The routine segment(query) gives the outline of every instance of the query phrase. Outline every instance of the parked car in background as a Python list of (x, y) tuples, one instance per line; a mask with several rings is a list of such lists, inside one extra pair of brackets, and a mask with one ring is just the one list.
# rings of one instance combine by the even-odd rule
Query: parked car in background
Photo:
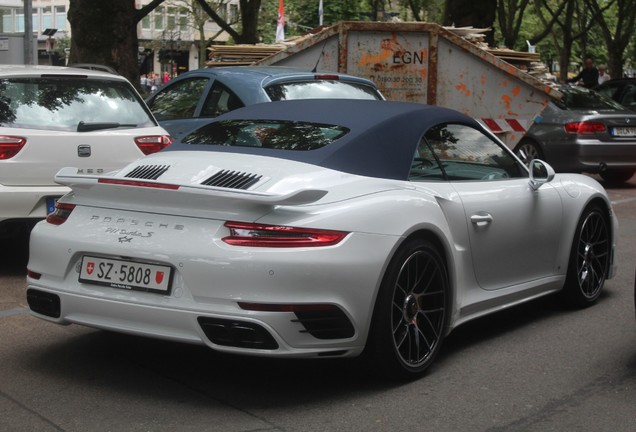
[(616, 79), (612, 79), (607, 81), (595, 88), (596, 91), (616, 101), (622, 105), (632, 110), (636, 111), (636, 78), (620, 78)]
[(110, 73), (90, 70), (43, 66), (16, 66), (0, 65), (0, 237), (12, 236), (28, 230), (33, 223), (53, 211), (55, 201), (71, 189), (55, 183), (54, 176), (63, 167), (74, 166), (79, 173), (104, 173), (120, 168), (145, 155), (161, 150), (171, 143), (171, 139), (165, 130), (159, 126), (150, 111), (134, 88), (125, 78)]
[(237, 108), (258, 103), (283, 100), (324, 98), (359, 99), (384, 99), (374, 83), (366, 79), (338, 73), (311, 72), (305, 69), (282, 67), (223, 67), (199, 69), (187, 72), (174, 79), (145, 100), (161, 125), (175, 138), (180, 138), (186, 133), (210, 121), (210, 119)]
[(557, 291), (579, 308), (594, 304), (614, 271), (616, 221), (608, 196), (600, 184), (589, 176), (555, 173), (545, 162), (535, 160), (528, 169), (509, 149), (473, 119), (449, 109), (412, 103), (353, 100), (296, 100), (253, 105), (223, 115), (184, 138), (193, 151), (164, 151), (136, 161), (114, 174), (77, 174), (75, 169), (63, 169), (55, 178), (75, 191), (58, 201), (55, 213), (36, 226), (31, 236), (27, 297), (32, 314), (55, 323), (81, 325), (208, 346), (217, 351), (266, 357), (349, 358), (364, 353), (379, 372), (401, 378), (417, 378), (432, 364), (447, 334), (462, 323)]
[(527, 162), (533, 159), (543, 159), (560, 172), (583, 172), (600, 174), (605, 181), (621, 183), (629, 180), (636, 171), (636, 114), (611, 99), (606, 97), (595, 91), (576, 86), (559, 86), (559, 91), (563, 93), (563, 100), (550, 102), (514, 150), (520, 158)]
[(107, 65), (96, 64), (90, 63), (72, 63), (74, 64), (69, 64), (68, 67), (83, 69), (95, 70), (114, 74), (118, 74), (118, 72), (113, 68)]

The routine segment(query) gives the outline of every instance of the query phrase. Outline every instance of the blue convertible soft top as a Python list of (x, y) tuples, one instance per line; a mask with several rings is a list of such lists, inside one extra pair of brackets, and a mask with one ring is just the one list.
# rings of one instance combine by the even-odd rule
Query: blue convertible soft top
[(167, 148), (171, 150), (206, 150), (224, 152), (255, 154), (299, 161), (349, 173), (373, 177), (403, 180), (407, 179), (416, 148), (421, 138), (430, 127), (443, 123), (465, 124), (484, 131), (480, 124), (473, 119), (453, 110), (414, 103), (362, 100), (341, 100), (322, 99), (318, 100), (298, 100), (264, 103), (250, 106), (232, 111), (216, 118), (213, 122), (228, 120), (269, 120), (298, 121), (343, 126), (351, 131), (327, 146), (307, 151), (299, 151), (257, 147), (245, 147), (208, 145), (204, 146), (176, 143)]

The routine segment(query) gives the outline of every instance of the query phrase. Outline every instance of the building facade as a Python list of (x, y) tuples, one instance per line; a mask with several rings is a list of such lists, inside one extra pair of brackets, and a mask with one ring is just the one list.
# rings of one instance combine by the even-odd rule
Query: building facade
[[(204, 66), (207, 53), (206, 48), (209, 42), (220, 43), (228, 42), (228, 35), (202, 11), (195, 0), (167, 0), (142, 19), (138, 26), (140, 73), (145, 74), (152, 72), (156, 74), (174, 76), (191, 69), (195, 69)], [(67, 16), (70, 0), (30, 0), (32, 7), (32, 21), (33, 33), (37, 40), (37, 63), (63, 65), (67, 63), (70, 44), (71, 31)], [(16, 35), (25, 32), (25, 17), (24, 0), (0, 0), (0, 35)], [(218, 14), (231, 23), (237, 21), (239, 11), (238, 0), (217, 0), (215, 8)], [(136, 0), (136, 6), (139, 10), (143, 5), (148, 4), (151, 0)]]

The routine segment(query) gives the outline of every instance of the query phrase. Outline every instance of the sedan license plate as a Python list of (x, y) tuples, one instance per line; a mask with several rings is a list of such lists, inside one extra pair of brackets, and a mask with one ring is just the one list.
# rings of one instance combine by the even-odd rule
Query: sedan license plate
[(172, 272), (172, 267), (125, 260), (103, 258), (90, 256), (84, 256), (82, 260), (79, 281), (81, 282), (106, 286), (114, 288), (152, 292), (166, 294), (170, 293), (170, 288)]
[(610, 130), (612, 131), (611, 132), (612, 136), (619, 137), (636, 137), (636, 127), (615, 127)]

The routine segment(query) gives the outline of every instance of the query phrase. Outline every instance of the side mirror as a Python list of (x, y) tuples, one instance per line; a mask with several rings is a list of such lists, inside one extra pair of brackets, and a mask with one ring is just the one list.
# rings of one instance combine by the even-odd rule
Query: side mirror
[(543, 161), (538, 159), (533, 159), (529, 164), (529, 179), (530, 177), (529, 183), (531, 188), (535, 191), (539, 189), (543, 184), (551, 182), (555, 176), (555, 172), (553, 168), (547, 163)]

